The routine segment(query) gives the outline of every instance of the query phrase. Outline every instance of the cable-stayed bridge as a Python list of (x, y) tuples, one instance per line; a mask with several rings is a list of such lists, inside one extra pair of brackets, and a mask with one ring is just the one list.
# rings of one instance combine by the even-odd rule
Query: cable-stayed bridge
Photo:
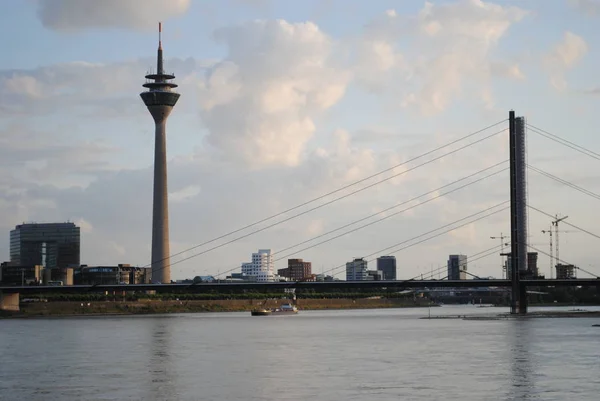
[[(529, 123), (511, 111), (508, 119), (502, 120), (411, 158), (401, 163), (299, 204), (168, 256), (169, 267), (204, 255), (321, 209), (394, 179), (503, 134), (509, 133), (509, 153), (505, 159), (491, 162), (487, 167), (377, 212), (353, 221), (326, 232), (279, 250), (275, 255), (274, 262), (289, 258), (307, 250), (318, 247), (407, 212), (445, 196), (465, 189), (505, 172), (509, 172), (510, 198), (446, 224), (362, 256), (368, 262), (376, 260), (377, 255), (393, 255), (471, 224), (502, 213), (510, 217), (511, 227), (510, 240), (468, 256), (470, 263), (499, 253), (505, 245), (510, 247), (511, 272), (509, 280), (485, 280), (479, 279), (452, 281), (444, 279), (432, 279), (446, 269), (445, 265), (419, 276), (396, 281), (318, 282), (233, 283), (169, 284), (94, 286), (44, 287), (0, 287), (0, 292), (9, 293), (100, 291), (117, 290), (150, 290), (163, 291), (187, 289), (200, 291), (209, 289), (320, 288), (379, 288), (383, 287), (404, 288), (470, 287), (495, 287), (510, 288), (512, 292), (511, 310), (515, 313), (527, 313), (527, 287), (577, 286), (597, 286), (600, 282), (598, 275), (556, 257), (556, 263), (572, 265), (591, 279), (546, 280), (535, 279), (527, 276), (526, 253), (531, 250), (550, 257), (554, 256), (527, 241), (527, 210), (555, 219), (552, 214), (529, 203), (527, 196), (526, 172), (530, 171), (595, 199), (600, 199), (600, 195), (530, 164), (526, 159), (525, 132), (533, 133), (600, 162), (600, 154)], [(560, 223), (566, 225), (596, 239), (600, 239), (599, 235), (579, 224), (564, 220)], [(343, 263), (321, 273), (334, 274), (347, 266)], [(221, 276), (240, 269), (240, 265), (220, 271)], [(564, 205), (567, 210), (572, 205)]]

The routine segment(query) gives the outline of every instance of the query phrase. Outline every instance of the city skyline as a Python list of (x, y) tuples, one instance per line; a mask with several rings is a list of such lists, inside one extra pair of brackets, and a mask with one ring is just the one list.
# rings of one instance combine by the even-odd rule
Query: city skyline
[[(8, 245), (8, 231), (22, 221), (75, 221), (82, 229), (81, 259), (100, 265), (127, 263), (141, 266), (150, 263), (153, 136), (146, 109), (138, 99), (140, 78), (154, 66), (157, 21), (169, 24), (165, 39), (169, 44), (167, 70), (176, 74), (183, 94), (168, 136), (172, 255), (350, 183), (506, 118), (512, 108), (534, 125), (594, 150), (600, 148), (594, 128), (600, 83), (593, 67), (598, 64), (598, 16), (575, 1), (557, 2), (550, 5), (469, 1), (402, 4), (392, 11), (395, 1), (366, 5), (355, 1), (333, 18), (332, 11), (313, 2), (285, 7), (266, 0), (259, 5), (238, 5), (233, 16), (224, 11), (234, 2), (213, 3), (212, 11), (193, 1), (163, 2), (154, 10), (98, 3), (99, 12), (73, 22), (68, 13), (83, 13), (76, 5), (67, 13), (63, 1), (9, 4), (0, 33), (24, 33), (8, 43), (7, 57), (0, 64), (0, 131), (3, 141), (0, 241)], [(250, 251), (261, 248), (283, 249), (419, 195), (508, 158), (506, 136), (500, 136), (335, 204), (171, 267), (173, 279), (215, 274), (238, 266)], [(310, 260), (316, 273), (428, 231), (508, 199), (508, 177), (505, 173), (324, 245), (288, 257)], [(443, 265), (449, 254), (474, 254), (498, 244), (488, 237), (509, 232), (508, 211), (398, 253), (398, 278), (411, 277)], [(529, 163), (595, 192), (597, 163), (529, 132)], [(529, 172), (531, 204), (552, 214), (569, 215), (570, 222), (595, 231), (595, 204), (584, 195)], [(600, 265), (593, 269), (595, 240), (583, 233), (561, 234), (561, 259), (599, 273)], [(549, 253), (547, 231), (551, 219), (529, 210), (531, 244)], [(492, 256), (468, 265), (473, 275), (502, 277), (500, 257)], [(221, 243), (215, 242), (172, 258), (173, 263)], [(547, 257), (540, 252), (539, 273), (549, 275)], [(1, 247), (0, 259), (9, 260), (8, 247)], [(444, 50), (449, 40), (456, 44), (453, 54)]]

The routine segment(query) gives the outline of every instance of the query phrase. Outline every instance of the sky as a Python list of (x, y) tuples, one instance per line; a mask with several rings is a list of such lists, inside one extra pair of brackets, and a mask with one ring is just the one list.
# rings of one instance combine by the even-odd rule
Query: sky
[[(513, 1), (389, 1), (327, 0), (298, 2), (267, 0), (29, 0), (5, 3), (0, 18), (3, 56), (0, 60), (0, 245), (0, 260), (9, 260), (9, 231), (20, 223), (73, 221), (80, 226), (83, 265), (149, 264), (150, 260), (154, 124), (140, 97), (145, 74), (155, 67), (158, 21), (162, 21), (165, 69), (174, 73), (181, 97), (168, 121), (167, 134), (172, 279), (235, 271), (259, 249), (270, 248), (275, 252), (276, 268), (285, 268), (288, 256), (313, 262), (313, 272), (344, 276), (343, 264), (355, 258), (395, 254), (400, 279), (425, 274), (444, 266), (450, 253), (470, 256), (469, 271), (475, 275), (501, 277), (500, 240), (489, 238), (509, 234), (509, 200), (507, 116), (512, 109), (529, 124), (594, 151), (600, 148), (596, 112), (600, 104), (600, 0)], [(594, 251), (599, 239), (580, 229), (595, 233), (600, 222), (595, 199), (531, 169), (528, 173), (528, 204), (549, 214), (569, 217), (560, 226), (560, 259), (600, 275), (600, 264)], [(599, 161), (527, 129), (528, 164), (592, 192), (600, 193)], [(550, 276), (548, 216), (529, 209), (529, 244), (539, 255), (540, 272)]]

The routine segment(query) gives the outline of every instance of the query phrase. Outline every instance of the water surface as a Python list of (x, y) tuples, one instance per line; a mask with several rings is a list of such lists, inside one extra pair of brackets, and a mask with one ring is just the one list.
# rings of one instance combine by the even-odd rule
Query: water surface
[[(600, 323), (597, 318), (580, 318), (500, 320), (419, 319), (429, 314), (428, 308), (330, 311), (303, 311), (297, 316), (252, 317), (247, 313), (214, 313), (181, 315), (0, 320), (0, 400), (213, 400), (218, 401), (257, 400), (438, 400), (597, 400), (600, 392), (600, 329), (591, 325)], [(506, 309), (446, 306), (431, 309), (431, 315), (498, 314)]]

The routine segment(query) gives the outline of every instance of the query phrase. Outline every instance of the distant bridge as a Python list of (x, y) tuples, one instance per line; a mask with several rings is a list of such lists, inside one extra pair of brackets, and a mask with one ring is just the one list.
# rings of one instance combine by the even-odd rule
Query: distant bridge
[[(6, 310), (19, 311), (20, 295), (49, 293), (72, 294), (114, 292), (154, 291), (160, 293), (170, 293), (258, 290), (265, 291), (271, 290), (290, 289), (336, 290), (343, 289), (349, 290), (356, 289), (382, 289), (387, 288), (410, 289), (451, 288), (510, 288), (513, 283), (509, 280), (497, 280), (409, 280), (387, 281), (334, 281), (312, 282), (305, 281), (295, 282), (266, 282), (236, 283), (228, 282), (185, 284), (140, 284), (51, 286), (0, 286), (0, 310)], [(590, 279), (568, 279), (520, 280), (521, 286), (528, 287), (600, 286), (600, 277)]]
[[(163, 293), (187, 291), (191, 292), (226, 291), (259, 290), (264, 291), (290, 288), (322, 290), (327, 289), (370, 289), (393, 288), (405, 289), (412, 288), (504, 288), (511, 287), (511, 280), (492, 279), (490, 280), (408, 280), (386, 281), (327, 281), (311, 282), (307, 281), (289, 282), (250, 282), (246, 283), (232, 282), (203, 283), (189, 284), (144, 284), (90, 285), (54, 286), (6, 286), (0, 287), (0, 292), (28, 294), (55, 293), (74, 293), (116, 291), (154, 291)], [(555, 279), (533, 280), (521, 280), (522, 284), (528, 287), (600, 286), (600, 279), (596, 278), (588, 279)]]

